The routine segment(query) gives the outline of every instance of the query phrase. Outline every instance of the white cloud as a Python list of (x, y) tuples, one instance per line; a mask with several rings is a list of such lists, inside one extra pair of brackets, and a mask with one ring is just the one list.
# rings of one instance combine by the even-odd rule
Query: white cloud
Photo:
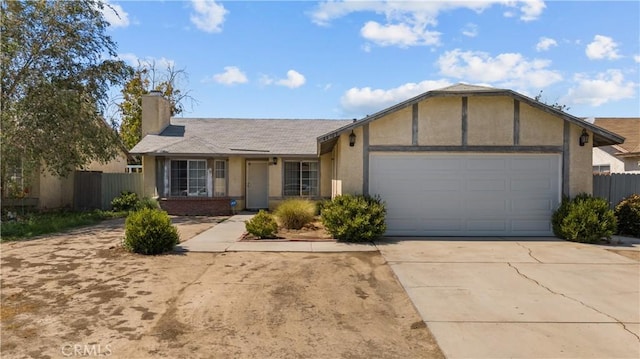
[[(543, 0), (521, 0), (517, 1), (491, 0), (447, 1), (369, 1), (347, 0), (331, 0), (321, 2), (311, 14), (311, 18), (314, 23), (325, 26), (330, 24), (334, 20), (355, 12), (372, 12), (385, 15), (389, 26), (394, 23), (403, 23), (411, 25), (430, 26), (436, 26), (438, 15), (443, 12), (459, 9), (467, 9), (479, 13), (494, 5), (503, 5), (520, 13), (520, 20), (529, 21), (538, 19), (546, 7)], [(511, 9), (511, 14), (516, 15)]]
[(476, 37), (478, 34), (478, 27), (477, 25), (472, 23), (468, 23), (463, 27), (461, 31), (464, 36), (471, 37)]
[(369, 87), (358, 88), (354, 87), (346, 91), (341, 99), (341, 106), (345, 113), (359, 115), (370, 114), (428, 91), (452, 85), (448, 80), (426, 80), (419, 83), (407, 83), (395, 88), (387, 89), (373, 89)]
[(262, 75), (259, 80), (261, 84), (266, 86), (271, 85), (276, 85), (288, 87), (293, 89), (301, 86), (305, 84), (306, 82), (304, 75), (294, 70), (288, 70), (286, 78), (277, 79), (267, 75)]
[(549, 50), (551, 47), (558, 46), (558, 45), (557, 41), (551, 38), (543, 37), (541, 37), (536, 45), (536, 51), (540, 52)]
[(191, 14), (190, 20), (200, 30), (211, 33), (217, 33), (222, 31), (222, 25), (225, 20), (225, 16), (228, 12), (222, 4), (218, 4), (214, 1), (202, 0), (192, 0), (192, 4), (195, 11), (196, 12)]
[(520, 9), (522, 13), (520, 19), (524, 21), (531, 21), (536, 20), (539, 18), (546, 7), (546, 4), (541, 0), (535, 0), (531, 1), (523, 1)]
[(135, 68), (140, 65), (145, 66), (155, 66), (159, 70), (164, 70), (170, 67), (175, 67), (175, 61), (164, 57), (157, 58), (153, 57), (147, 57), (141, 58), (136, 55), (132, 53), (123, 53), (118, 55), (119, 58)]
[(442, 75), (475, 83), (481, 82), (493, 84), (526, 92), (527, 89), (535, 89), (542, 88), (562, 80), (561, 73), (548, 69), (552, 61), (537, 59), (529, 60), (518, 53), (505, 53), (492, 57), (485, 52), (463, 51), (458, 49), (442, 54), (437, 62)]
[(568, 90), (568, 94), (560, 101), (567, 103), (574, 104), (587, 104), (596, 107), (612, 101), (617, 101), (634, 97), (638, 84), (629, 81), (625, 81), (623, 73), (619, 70), (612, 69), (598, 74), (594, 77), (590, 77), (585, 74), (575, 74), (574, 79), (578, 85)]
[(279, 85), (291, 88), (297, 88), (303, 85), (306, 81), (305, 77), (301, 74), (298, 72), (294, 70), (289, 70), (287, 73), (287, 78), (276, 81), (276, 84)]
[(421, 26), (410, 26), (404, 23), (398, 24), (392, 24), (382, 25), (374, 21), (369, 21), (362, 27), (361, 32), (362, 37), (375, 43), (381, 46), (398, 46), (404, 48), (409, 46), (426, 45), (437, 45), (439, 42), (439, 37), (440, 33), (429, 31), (425, 28)]
[(249, 82), (244, 72), (241, 71), (238, 67), (234, 66), (226, 66), (223, 73), (215, 74), (213, 77), (214, 81), (226, 85), (231, 85), (244, 83)]
[(103, 15), (105, 19), (109, 23), (112, 28), (122, 27), (126, 27), (130, 25), (129, 14), (123, 10), (122, 6), (117, 4), (113, 4), (106, 0), (102, 2), (104, 7), (100, 10)]
[(605, 36), (601, 35), (596, 35), (591, 43), (587, 45), (585, 52), (589, 59), (605, 59), (605, 58), (610, 60), (619, 58), (620, 56), (617, 52), (618, 44), (610, 37)]
[(640, 63), (640, 55), (635, 55), (634, 57), (634, 61), (637, 63)]

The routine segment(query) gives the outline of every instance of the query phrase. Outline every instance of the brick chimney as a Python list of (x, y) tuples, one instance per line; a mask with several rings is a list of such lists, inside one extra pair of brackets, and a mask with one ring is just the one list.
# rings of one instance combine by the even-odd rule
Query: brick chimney
[(160, 91), (151, 91), (150, 93), (142, 96), (142, 117), (141, 122), (142, 138), (149, 134), (156, 135), (160, 133), (170, 124), (171, 110), (170, 102), (165, 98)]

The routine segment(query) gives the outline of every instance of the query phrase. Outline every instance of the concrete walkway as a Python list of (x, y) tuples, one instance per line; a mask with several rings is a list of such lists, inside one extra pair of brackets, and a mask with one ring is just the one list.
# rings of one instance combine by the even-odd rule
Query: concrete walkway
[(176, 250), (180, 251), (201, 252), (350, 252), (377, 251), (377, 248), (372, 244), (358, 244), (338, 243), (334, 241), (288, 241), (274, 240), (252, 241), (239, 241), (245, 232), (245, 222), (253, 217), (254, 214), (248, 214), (244, 213), (233, 216), (226, 221), (222, 222), (177, 246)]

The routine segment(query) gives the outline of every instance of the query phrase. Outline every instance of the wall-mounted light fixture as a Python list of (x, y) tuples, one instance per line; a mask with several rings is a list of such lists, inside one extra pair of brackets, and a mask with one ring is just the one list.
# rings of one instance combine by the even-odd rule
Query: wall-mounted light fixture
[(356, 140), (356, 136), (352, 129), (352, 131), (349, 136), (349, 145), (350, 147), (354, 147)]
[(277, 165), (277, 159), (278, 161), (277, 157), (272, 157), (271, 160), (271, 164), (273, 165)]
[(589, 142), (589, 136), (585, 128), (584, 130), (583, 128), (582, 133), (579, 138), (579, 145), (582, 146)]

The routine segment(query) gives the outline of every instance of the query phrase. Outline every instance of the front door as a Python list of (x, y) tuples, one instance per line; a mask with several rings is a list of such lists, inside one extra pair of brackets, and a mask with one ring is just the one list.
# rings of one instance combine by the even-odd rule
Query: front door
[(268, 162), (264, 161), (247, 161), (247, 178), (246, 182), (247, 204), (247, 209), (259, 209), (268, 208)]

